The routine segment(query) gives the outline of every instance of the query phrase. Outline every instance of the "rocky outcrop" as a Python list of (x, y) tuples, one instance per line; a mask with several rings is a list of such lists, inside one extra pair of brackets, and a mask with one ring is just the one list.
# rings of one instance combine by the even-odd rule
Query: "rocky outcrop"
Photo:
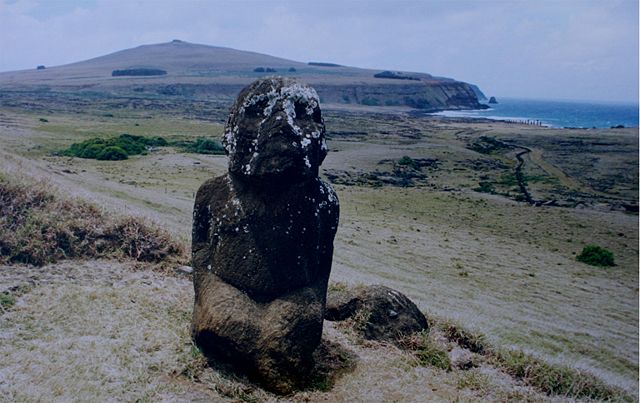
[(380, 83), (331, 85), (325, 84), (315, 86), (323, 101), (333, 103), (347, 103), (374, 106), (405, 106), (431, 112), (444, 110), (487, 109), (486, 105), (480, 103), (475, 93), (468, 83), (453, 81), (419, 81), (388, 79), (384, 80), (380, 79)]
[(478, 100), (481, 101), (486, 101), (487, 99), (486, 95), (482, 92), (478, 86), (473, 84), (469, 84), (471, 88), (474, 92), (475, 93)]
[(428, 329), (428, 323), (425, 317), (413, 302), (403, 294), (390, 288), (380, 285), (357, 287), (351, 290), (332, 290), (327, 297), (327, 304), (325, 319), (332, 321), (341, 321), (352, 317), (357, 322), (355, 329), (365, 338), (371, 340), (395, 340), (408, 335)]
[(270, 390), (280, 393), (288, 393), (303, 384), (313, 365), (312, 356), (321, 339), (327, 284), (331, 267), (334, 238), (338, 223), (338, 201), (332, 187), (318, 179), (318, 168), (327, 154), (324, 125), (316, 92), (310, 87), (283, 78), (271, 78), (257, 81), (242, 91), (231, 110), (225, 129), (224, 145), (229, 158), (229, 174), (205, 182), (196, 194), (193, 223), (193, 256), (195, 300), (192, 327), (193, 340), (211, 357), (226, 360)]
[(488, 102), (490, 104), (498, 104), (498, 103), (495, 97), (493, 96), (491, 96)]

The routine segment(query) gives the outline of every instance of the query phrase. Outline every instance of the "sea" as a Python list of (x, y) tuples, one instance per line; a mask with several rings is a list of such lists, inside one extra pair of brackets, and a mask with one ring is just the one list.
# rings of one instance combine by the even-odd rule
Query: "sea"
[(451, 117), (480, 118), (518, 122), (557, 128), (607, 128), (619, 126), (630, 127), (639, 127), (639, 108), (638, 104), (584, 102), (580, 101), (562, 101), (504, 98), (497, 98), (498, 104), (489, 104), (490, 109), (461, 111), (446, 111), (434, 113), (434, 115)]

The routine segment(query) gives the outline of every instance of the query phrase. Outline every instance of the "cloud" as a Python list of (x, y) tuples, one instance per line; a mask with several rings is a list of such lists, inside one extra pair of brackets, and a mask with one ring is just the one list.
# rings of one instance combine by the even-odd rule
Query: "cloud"
[(166, 42), (173, 39), (249, 50), (301, 61), (318, 60), (363, 67), (426, 72), (476, 83), (491, 94), (529, 97), (626, 100), (638, 100), (638, 3), (632, 0), (446, 1), (407, 0), (366, 2), (349, 0), (303, 1), (95, 0), (91, 1), (69, 0), (18, 0), (0, 2), (0, 71), (31, 68), (39, 64), (56, 65), (78, 61), (146, 43)]

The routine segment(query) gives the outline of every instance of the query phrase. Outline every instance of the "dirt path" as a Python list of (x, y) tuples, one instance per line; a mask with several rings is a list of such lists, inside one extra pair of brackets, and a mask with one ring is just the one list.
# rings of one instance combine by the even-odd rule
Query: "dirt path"
[(522, 156), (527, 154), (532, 151), (528, 148), (520, 146), (515, 146), (522, 149), (523, 151), (517, 153), (516, 156), (518, 163), (515, 169), (515, 177), (521, 192), (526, 200), (529, 204), (534, 204), (535, 202), (528, 190), (526, 186), (526, 181), (523, 172), (524, 160)]

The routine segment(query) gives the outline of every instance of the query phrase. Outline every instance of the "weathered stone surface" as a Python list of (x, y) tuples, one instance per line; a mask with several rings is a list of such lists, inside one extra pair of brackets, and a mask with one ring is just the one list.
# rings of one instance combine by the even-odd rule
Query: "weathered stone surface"
[(317, 95), (313, 89), (291, 80), (270, 78), (257, 81), (242, 91), (232, 109), (225, 130), (224, 146), (229, 157), (229, 174), (206, 181), (198, 191), (195, 202), (192, 241), (195, 299), (192, 329), (194, 340), (209, 355), (227, 360), (271, 390), (285, 394), (302, 384), (313, 364), (311, 355), (320, 342), (328, 281), (339, 214), (338, 201), (333, 189), (318, 178), (318, 168), (326, 155), (325, 132)]
[(326, 320), (338, 321), (353, 317), (357, 317), (362, 322), (357, 327), (364, 338), (372, 340), (393, 340), (399, 337), (427, 329), (428, 325), (426, 318), (412, 301), (403, 294), (390, 288), (379, 285), (357, 287), (352, 290), (344, 290), (332, 291), (328, 294), (325, 315)]

